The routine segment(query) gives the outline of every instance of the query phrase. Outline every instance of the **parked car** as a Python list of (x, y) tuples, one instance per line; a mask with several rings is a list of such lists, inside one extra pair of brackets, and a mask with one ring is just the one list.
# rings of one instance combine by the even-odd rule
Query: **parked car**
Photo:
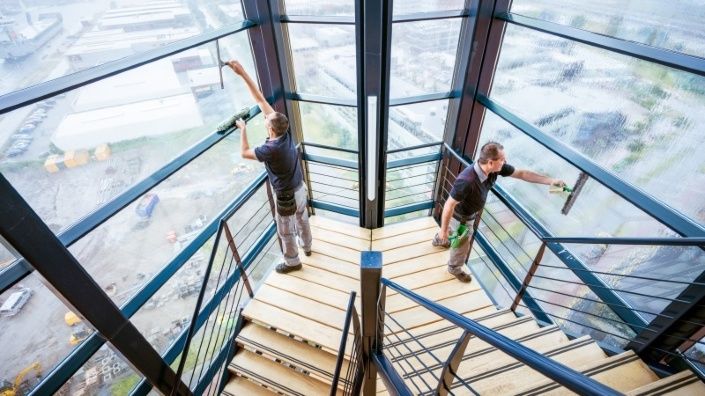
[(27, 288), (23, 288), (18, 291), (10, 295), (0, 308), (0, 316), (4, 316), (6, 317), (13, 316), (20, 312), (23, 306), (26, 304), (32, 293), (31, 289)]

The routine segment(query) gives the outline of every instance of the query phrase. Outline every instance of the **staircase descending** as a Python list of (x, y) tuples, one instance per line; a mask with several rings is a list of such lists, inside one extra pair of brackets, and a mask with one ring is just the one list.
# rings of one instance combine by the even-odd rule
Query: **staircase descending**
[[(360, 252), (366, 250), (383, 250), (383, 276), (438, 303), (618, 390), (631, 395), (705, 394), (705, 385), (689, 371), (660, 379), (631, 351), (608, 357), (596, 343), (586, 336), (571, 340), (556, 326), (540, 327), (531, 317), (517, 317), (513, 312), (496, 308), (475, 280), (465, 285), (446, 272), (447, 250), (431, 246), (430, 241), (437, 230), (437, 224), (429, 217), (396, 224), (372, 231), (315, 215), (311, 220), (314, 253), (308, 257), (301, 254), (304, 269), (284, 275), (272, 272), (244, 310), (245, 324), (236, 341), (239, 349), (229, 366), (232, 378), (223, 391), (224, 395), (329, 395), (350, 292), (359, 290), (359, 268)], [(385, 349), (395, 352), (389, 359), (403, 370), (399, 372), (413, 393), (418, 383), (436, 384), (443, 366), (422, 350), (421, 344), (437, 356), (447, 357), (461, 335), (461, 330), (397, 293), (387, 292), (385, 308), (395, 320), (387, 322)], [(508, 395), (566, 394), (571, 392), (477, 338), (471, 338), (456, 373), (479, 394)], [(452, 394), (469, 394), (470, 390), (457, 380), (452, 387)], [(378, 395), (387, 394), (383, 382), (378, 379)], [(355, 306), (360, 313), (359, 296)], [(338, 394), (342, 394), (343, 385), (341, 381)], [(412, 337), (420, 342), (408, 342)], [(346, 372), (346, 360), (341, 373)]]

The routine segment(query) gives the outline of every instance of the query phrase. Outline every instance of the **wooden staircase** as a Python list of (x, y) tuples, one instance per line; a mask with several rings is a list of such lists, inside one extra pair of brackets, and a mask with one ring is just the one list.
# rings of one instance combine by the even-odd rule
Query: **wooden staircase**
[[(431, 217), (396, 224), (372, 231), (315, 215), (310, 221), (314, 238), (312, 256), (301, 255), (304, 269), (284, 275), (272, 272), (243, 312), (246, 322), (236, 341), (239, 348), (229, 367), (232, 376), (223, 393), (227, 395), (329, 395), (350, 292), (358, 291), (356, 306), (359, 313), (359, 263), (361, 250), (383, 250), (383, 276), (521, 343), (620, 391), (632, 395), (705, 394), (705, 385), (689, 371), (660, 380), (632, 351), (608, 357), (596, 343), (586, 336), (571, 340), (556, 326), (539, 327), (531, 317), (518, 317), (510, 311), (496, 308), (476, 281), (462, 283), (446, 272), (447, 250), (433, 247), (430, 242), (438, 227)], [(385, 320), (386, 347), (391, 360), (413, 393), (422, 393), (429, 388), (425, 384), (437, 384), (442, 367), (438, 360), (444, 361), (462, 334), (461, 330), (405, 297), (388, 291), (385, 308), (394, 320)], [(473, 336), (468, 343), (457, 373), (479, 394), (507, 395), (567, 394), (571, 392)], [(457, 381), (453, 385), (452, 394), (471, 394), (470, 390)], [(387, 394), (383, 382), (378, 379), (378, 395)], [(423, 344), (426, 349), (411, 341), (411, 336)], [(340, 395), (344, 385), (341, 381), (338, 391)], [(341, 373), (347, 369), (347, 358)]]

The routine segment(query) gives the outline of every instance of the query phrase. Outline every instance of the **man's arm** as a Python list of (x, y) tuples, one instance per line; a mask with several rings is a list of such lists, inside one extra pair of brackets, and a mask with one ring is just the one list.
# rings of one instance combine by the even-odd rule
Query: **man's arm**
[(441, 217), (441, 223), (440, 230), (438, 235), (440, 240), (445, 243), (447, 241), (449, 234), (449, 225), (456, 206), (459, 202), (449, 195), (444, 205), (443, 210)]
[(541, 175), (531, 171), (522, 169), (516, 169), (511, 175), (511, 177), (533, 183), (549, 185), (561, 187), (565, 186), (566, 184), (563, 180), (551, 178), (546, 176)]
[(246, 159), (257, 160), (256, 156), (253, 149), (250, 149), (247, 136), (246, 129), (246, 123), (241, 119), (236, 121), (236, 124), (239, 129), (241, 133), (241, 156)]
[(254, 81), (249, 75), (238, 61), (234, 60), (227, 61), (227, 65), (238, 75), (242, 78), (246, 85), (250, 94), (255, 101), (263, 112), (265, 116), (275, 111), (266, 100), (264, 96)]

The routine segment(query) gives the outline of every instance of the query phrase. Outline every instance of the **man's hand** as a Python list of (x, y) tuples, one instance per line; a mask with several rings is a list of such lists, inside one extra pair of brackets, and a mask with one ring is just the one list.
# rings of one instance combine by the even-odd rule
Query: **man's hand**
[(245, 132), (246, 128), (246, 123), (243, 119), (239, 119), (237, 120), (236, 121), (236, 125), (237, 127), (241, 132)]
[(246, 74), (246, 72), (241, 64), (236, 60), (231, 60), (225, 63), (227, 63), (227, 64), (237, 75), (242, 76)]
[(563, 180), (559, 179), (552, 179), (550, 185), (553, 186), (562, 188), (567, 185), (566, 184)]

